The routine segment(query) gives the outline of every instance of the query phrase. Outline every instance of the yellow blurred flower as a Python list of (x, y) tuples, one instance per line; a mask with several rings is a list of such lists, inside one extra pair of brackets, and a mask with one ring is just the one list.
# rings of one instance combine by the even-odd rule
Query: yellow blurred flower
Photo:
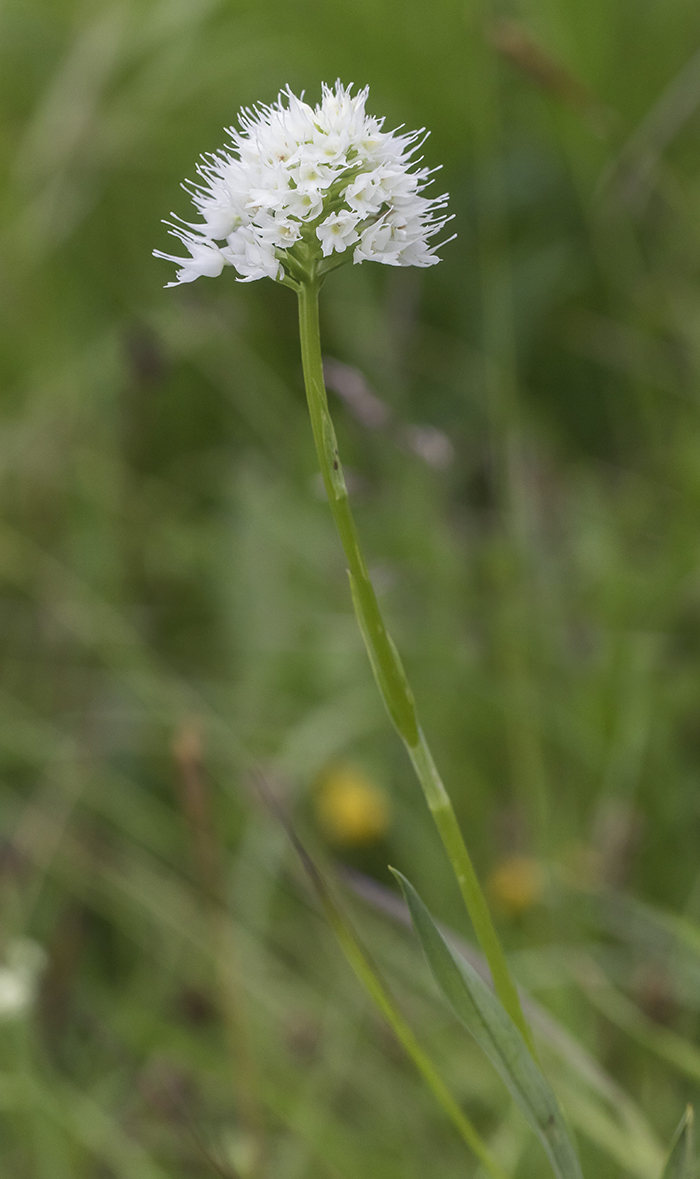
[(518, 916), (536, 904), (541, 898), (544, 887), (544, 875), (542, 867), (534, 858), (523, 855), (513, 855), (503, 860), (493, 871), (488, 882), (488, 889), (496, 905), (504, 912), (511, 916)]
[(315, 811), (318, 822), (325, 835), (331, 842), (349, 845), (364, 845), (380, 840), (387, 832), (391, 823), (391, 808), (386, 794), (357, 768), (351, 765), (341, 765), (329, 769), (320, 781), (315, 801)]

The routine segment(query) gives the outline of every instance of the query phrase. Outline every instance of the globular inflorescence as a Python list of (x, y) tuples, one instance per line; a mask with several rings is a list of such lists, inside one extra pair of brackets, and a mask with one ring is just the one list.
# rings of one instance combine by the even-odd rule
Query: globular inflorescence
[(423, 195), (432, 170), (416, 166), (415, 154), (426, 137), (424, 130), (404, 134), (382, 131), (384, 120), (365, 114), (368, 87), (356, 94), (339, 82), (333, 88), (323, 85), (322, 101), (313, 108), (286, 88), (275, 104), (241, 112), (240, 129), (229, 128), (231, 147), (203, 158), (198, 166), (199, 182), (186, 187), (203, 220), (194, 224), (174, 219), (169, 231), (188, 248), (188, 259), (154, 251), (155, 255), (179, 264), (175, 285), (203, 276), (218, 276), (226, 265), (232, 266), (242, 282), (268, 277), (294, 287), (311, 277), (319, 277), (350, 258), (356, 263), (370, 260), (393, 266), (431, 266), (440, 260), (430, 242), (449, 219), (440, 213), (446, 206), (446, 194), (431, 199)]

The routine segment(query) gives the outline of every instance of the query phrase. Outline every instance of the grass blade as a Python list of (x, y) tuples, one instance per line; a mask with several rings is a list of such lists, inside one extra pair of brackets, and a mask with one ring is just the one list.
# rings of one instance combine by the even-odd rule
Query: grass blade
[(694, 1158), (694, 1134), (693, 1130), (694, 1116), (692, 1106), (688, 1105), (674, 1136), (666, 1165), (660, 1179), (695, 1179), (696, 1173)]
[(411, 1029), (402, 1016), (348, 921), (336, 903), (322, 873), (303, 845), (292, 825), (262, 776), (258, 774), (256, 780), (259, 792), (271, 811), (282, 825), (299, 857), (305, 872), (322, 906), (325, 915), (349, 964), (359, 980), (387, 1021), (393, 1032), (427, 1085), (465, 1142), (480, 1161), (491, 1179), (506, 1179), (505, 1173), (491, 1153), (476, 1129), (458, 1104), (430, 1059), (420, 1046)]
[(520, 1032), (491, 990), (472, 967), (449, 947), (427, 909), (410, 883), (399, 873), (395, 871), (411, 913), (412, 920), (433, 975), (460, 1020), (472, 1034), (499, 1072), (530, 1125), (540, 1139), (558, 1179), (582, 1179), (578, 1156), (551, 1087), (531, 1055)]

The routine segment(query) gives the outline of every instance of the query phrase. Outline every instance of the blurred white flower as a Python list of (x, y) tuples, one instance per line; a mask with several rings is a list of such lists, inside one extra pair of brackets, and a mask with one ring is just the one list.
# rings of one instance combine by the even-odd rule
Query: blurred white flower
[(31, 939), (21, 938), (12, 940), (7, 946), (4, 965), (0, 965), (0, 1020), (10, 1020), (20, 1017), (29, 1007), (35, 999), (40, 977), (46, 962), (46, 954), (42, 947)]
[(184, 243), (191, 258), (153, 253), (180, 266), (174, 284), (192, 281), (201, 275), (217, 276), (229, 264), (244, 282), (270, 277), (291, 285), (314, 274), (322, 275), (351, 257), (355, 263), (370, 260), (394, 266), (430, 266), (440, 261), (430, 241), (449, 219), (439, 214), (446, 206), (446, 194), (430, 199), (423, 195), (432, 170), (415, 167), (414, 155), (426, 137), (423, 131), (402, 134), (382, 131), (383, 121), (365, 113), (368, 87), (355, 95), (338, 81), (333, 89), (324, 84), (321, 102), (314, 109), (286, 88), (275, 104), (241, 112), (240, 131), (230, 127), (231, 148), (205, 157), (197, 169), (201, 181), (188, 189), (202, 222), (170, 224), (170, 233)]

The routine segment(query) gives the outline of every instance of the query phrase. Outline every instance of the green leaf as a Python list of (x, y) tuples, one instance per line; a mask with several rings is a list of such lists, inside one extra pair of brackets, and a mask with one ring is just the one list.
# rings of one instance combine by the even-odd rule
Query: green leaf
[(693, 1126), (694, 1118), (692, 1106), (688, 1105), (674, 1136), (666, 1165), (660, 1179), (695, 1179), (696, 1171), (694, 1159), (694, 1139)]
[(579, 1160), (553, 1091), (531, 1054), (522, 1035), (491, 990), (470, 964), (449, 946), (416, 891), (402, 875), (392, 869), (401, 886), (426, 958), (438, 985), (461, 1021), (471, 1033), (499, 1072), (530, 1125), (540, 1139), (558, 1179), (583, 1179)]

